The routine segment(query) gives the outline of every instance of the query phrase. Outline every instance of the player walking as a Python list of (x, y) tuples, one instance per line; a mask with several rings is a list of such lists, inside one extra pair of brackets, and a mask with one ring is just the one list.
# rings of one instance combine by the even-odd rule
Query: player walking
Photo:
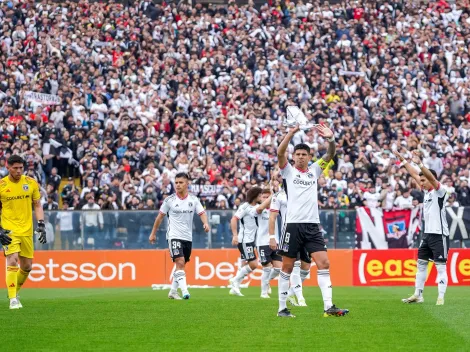
[(155, 244), (156, 240), (156, 233), (165, 216), (168, 216), (169, 226), (168, 224), (167, 238), (171, 257), (176, 266), (173, 278), (171, 289), (168, 297), (171, 299), (182, 299), (178, 294), (178, 287), (180, 288), (184, 299), (189, 299), (190, 295), (187, 287), (185, 269), (186, 263), (190, 261), (192, 246), (192, 231), (194, 212), (200, 216), (205, 231), (207, 234), (210, 230), (206, 213), (202, 205), (197, 197), (188, 193), (189, 177), (186, 173), (178, 173), (175, 177), (175, 183), (176, 193), (166, 198), (163, 203), (154, 224), (149, 240), (150, 244)]
[(446, 191), (437, 180), (437, 175), (435, 171), (426, 168), (423, 164), (417, 151), (413, 151), (412, 156), (412, 161), (421, 169), (420, 173), (411, 165), (407, 161), (397, 150), (394, 154), (398, 157), (409, 173), (418, 183), (424, 191), (424, 235), (418, 250), (417, 271), (415, 285), (415, 292), (411, 297), (401, 300), (405, 303), (420, 303), (424, 302), (423, 293), (425, 283), (427, 276), (427, 269), (429, 260), (433, 260), (437, 269), (438, 289), (438, 297), (436, 305), (444, 305), (444, 296), (446, 291), (448, 280), (446, 263), (448, 255), (449, 245), (449, 230), (446, 217), (445, 205), (448, 195)]
[[(240, 284), (246, 276), (250, 274), (258, 265), (255, 253), (255, 244), (258, 228), (258, 217), (265, 209), (269, 207), (271, 200), (270, 196), (261, 203), (261, 197), (263, 190), (259, 187), (252, 187), (247, 193), (246, 202), (241, 205), (231, 220), (231, 227), (233, 236), (232, 241), (232, 245), (237, 246), (241, 254), (241, 260), (248, 262), (238, 272), (236, 276), (230, 280), (231, 288), (230, 295), (244, 296), (240, 291)], [(237, 223), (240, 222), (240, 232), (237, 231)]]
[[(307, 252), (304, 249), (299, 256), (300, 260), (295, 261), (293, 270), (290, 279), (290, 286), (288, 300), (293, 306), (306, 306), (305, 298), (303, 296), (303, 282), (310, 272), (311, 260)], [(277, 245), (274, 233), (276, 230), (277, 215), (281, 216), (281, 228), (284, 227), (287, 210), (287, 196), (283, 188), (281, 187), (280, 191), (275, 194), (272, 198), (270, 209), (271, 213), (269, 223), (270, 242), (269, 245), (272, 250), (277, 250)], [(283, 262), (279, 262), (279, 268), (277, 274), (279, 274)], [(274, 271), (277, 267), (275, 265)], [(279, 275), (275, 275), (276, 278)]]
[[(269, 209), (264, 209), (258, 218), (258, 223), (259, 225), (257, 239), (257, 249), (261, 264), (263, 268), (263, 271), (261, 279), (261, 298), (270, 298), (269, 293), (269, 287), (270, 280), (279, 274), (282, 263), (282, 257), (276, 253), (278, 239), (276, 222), (274, 225), (272, 232), (270, 226), (270, 213)], [(270, 196), (271, 192), (268, 190), (264, 190), (262, 194), (262, 202), (266, 201)], [(274, 249), (270, 245), (270, 241), (274, 241)], [(272, 205), (273, 200), (271, 200)]]
[(34, 255), (33, 232), (33, 219), (32, 208), (38, 221), (37, 228), (34, 232), (40, 243), (46, 244), (46, 234), (43, 209), (40, 202), (40, 197), (39, 186), (35, 180), (27, 176), (23, 175), (24, 167), (24, 160), (17, 155), (12, 155), (8, 160), (8, 169), (9, 175), (0, 180), (0, 198), (2, 205), (1, 216), (0, 241), (4, 249), (7, 263), (6, 282), (10, 304), (10, 309), (18, 309), (23, 307), (18, 298), (18, 293), (28, 277), (32, 267), (32, 262)]
[(335, 144), (333, 132), (327, 127), (322, 125), (316, 125), (316, 129), (320, 135), (328, 140), (329, 144), (327, 152), (320, 160), (309, 167), (308, 163), (311, 158), (310, 149), (306, 144), (295, 145), (293, 154), (294, 166), (289, 165), (286, 155), (287, 148), (295, 133), (299, 131), (299, 127), (290, 130), (278, 148), (278, 158), (285, 191), (287, 195), (287, 214), (279, 245), (280, 252), (283, 256), (283, 264), (279, 279), (279, 304), (278, 317), (294, 317), (285, 304), (289, 293), (289, 280), (298, 254), (305, 250), (315, 262), (317, 267), (318, 284), (322, 293), (324, 304), (324, 317), (333, 316), (342, 316), (348, 313), (347, 309), (337, 308), (332, 302), (332, 288), (329, 269), (329, 262), (325, 242), (319, 227), (319, 216), (317, 194), (317, 181), (326, 165), (335, 156)]

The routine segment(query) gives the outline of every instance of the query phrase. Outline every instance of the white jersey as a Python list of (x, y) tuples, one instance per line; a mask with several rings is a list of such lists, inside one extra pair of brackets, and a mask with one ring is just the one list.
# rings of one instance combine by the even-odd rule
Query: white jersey
[(448, 194), (444, 188), (439, 184), (437, 189), (429, 191), (424, 190), (424, 216), (425, 228), (424, 232), (427, 234), (438, 234), (446, 236), (449, 236), (449, 230), (447, 222), (445, 204), (448, 198)]
[(192, 233), (194, 213), (202, 215), (205, 211), (202, 205), (197, 197), (189, 194), (183, 199), (179, 198), (175, 193), (165, 199), (160, 209), (160, 213), (168, 216), (168, 223), (167, 240), (178, 239), (188, 241), (192, 241)]
[[(259, 215), (258, 216), (258, 222), (259, 228), (258, 226), (257, 241), (257, 247), (269, 245), (269, 224), (270, 210), (266, 209)], [(276, 229), (275, 231), (276, 235), (277, 235), (277, 222), (276, 224)], [(279, 238), (276, 236), (276, 240)]]
[(319, 215), (317, 193), (317, 181), (322, 172), (322, 168), (320, 162), (326, 167), (326, 163), (321, 160), (313, 164), (305, 171), (296, 168), (287, 163), (281, 171), (281, 176), (283, 177), (284, 189), (287, 196), (287, 207), (286, 224), (293, 223), (320, 223)]
[(239, 239), (239, 243), (251, 243), (256, 241), (257, 234), (258, 228), (258, 214), (256, 210), (257, 206), (253, 206), (246, 202), (241, 205), (237, 211), (234, 216), (238, 219), (240, 224), (240, 228), (238, 237)]

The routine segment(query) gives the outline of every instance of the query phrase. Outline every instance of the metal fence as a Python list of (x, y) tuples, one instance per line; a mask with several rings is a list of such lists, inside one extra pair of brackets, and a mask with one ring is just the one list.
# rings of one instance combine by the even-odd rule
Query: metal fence
[[(45, 250), (68, 249), (147, 249), (156, 248), (148, 243), (148, 238), (158, 211), (45, 211), (46, 217), (48, 244), (44, 245), (36, 244), (36, 248)], [(355, 248), (356, 211), (352, 210), (323, 210), (319, 212), (325, 239), (329, 248), (348, 249)], [(210, 234), (206, 234), (198, 217), (194, 217), (193, 236), (193, 248), (231, 248), (231, 239), (230, 220), (235, 211), (229, 210), (209, 210), (207, 213), (211, 228)], [(167, 248), (166, 233), (168, 226), (166, 218), (157, 232), (157, 248)], [(451, 246), (457, 248), (470, 246), (469, 241), (451, 240)], [(73, 230), (68, 231), (63, 229), (70, 228), (72, 224)], [(99, 226), (86, 226), (93, 223)], [(419, 238), (415, 243), (419, 243)]]

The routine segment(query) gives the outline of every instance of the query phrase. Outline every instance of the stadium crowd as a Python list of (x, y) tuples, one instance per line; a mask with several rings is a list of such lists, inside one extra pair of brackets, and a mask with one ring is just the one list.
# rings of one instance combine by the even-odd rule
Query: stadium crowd
[[(124, 5), (112, 1), (99, 3), (64, 1), (60, 3), (7, 0), (0, 4), (0, 174), (6, 175), (6, 160), (10, 154), (21, 154), (27, 161), (27, 173), (41, 183), (45, 209), (57, 209), (59, 204), (76, 209), (155, 209), (174, 189), (173, 180), (176, 172), (188, 172), (206, 208), (236, 209), (251, 185), (268, 183), (275, 164), (276, 149), (286, 131), (282, 124), (287, 105), (298, 105), (310, 120), (330, 125), (335, 133), (338, 151), (334, 164), (321, 180), (319, 190), (321, 206), (325, 208), (352, 208), (365, 204), (389, 209), (411, 207), (422, 201), (422, 194), (397, 162), (392, 152), (420, 149), (425, 157), (425, 164), (437, 171), (451, 195), (448, 205), (470, 205), (469, 171), (470, 111), (470, 2), (464, 0), (451, 4), (441, 0), (436, 2), (404, 1), (351, 1), (335, 4), (320, 0), (309, 3), (276, 0), (257, 9), (251, 4), (242, 7), (231, 1), (228, 6), (192, 7), (182, 2), (156, 5), (148, 0)], [(315, 161), (325, 152), (325, 142), (313, 130), (296, 134), (294, 143), (304, 142), (312, 148)], [(61, 179), (69, 179), (65, 188), (59, 193)], [(211, 186), (207, 194), (202, 193), (203, 185)], [(80, 188), (75, 185), (75, 177), (80, 177)]]

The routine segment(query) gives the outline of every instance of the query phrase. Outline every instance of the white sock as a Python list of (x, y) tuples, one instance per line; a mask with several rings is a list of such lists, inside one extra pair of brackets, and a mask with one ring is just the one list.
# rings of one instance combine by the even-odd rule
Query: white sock
[(420, 259), (418, 259), (417, 266), (417, 271), (415, 283), (415, 291), (414, 295), (420, 297), (424, 294), (423, 293), (425, 282), (427, 277), (427, 273), (428, 261)]
[(436, 268), (438, 273), (437, 275), (438, 283), (438, 298), (442, 298), (443, 299), (446, 292), (446, 291), (448, 280), (446, 265), (445, 263), (435, 263)]
[(290, 274), (285, 273), (281, 271), (278, 280), (279, 303), (279, 311), (283, 311), (282, 310), (287, 308), (287, 304), (286, 303), (288, 295), (289, 287)]
[(173, 279), (171, 285), (171, 290), (169, 290), (173, 293), (176, 293), (178, 289), (178, 285), (177, 278), (175, 276), (176, 272), (174, 273), (173, 274)]
[(185, 271), (183, 270), (176, 270), (174, 274), (174, 282), (176, 279), (177, 284), (180, 288), (183, 294), (188, 291), (187, 287)]
[(278, 277), (281, 270), (280, 268), (272, 268), (270, 275), (269, 280), (270, 281)]
[(309, 274), (310, 272), (310, 270), (305, 270), (301, 269), (300, 272), (300, 276), (302, 283), (303, 283)]
[(270, 274), (271, 274), (271, 267), (264, 267), (261, 279), (261, 290), (262, 294), (267, 294), (268, 290)]
[(239, 282), (239, 283), (242, 282), (245, 277), (246, 276), (252, 272), (252, 270), (249, 266), (248, 264), (246, 265), (240, 269), (240, 270), (237, 274), (235, 278), (235, 280)]
[(298, 300), (304, 300), (303, 294), (302, 291), (302, 281), (300, 275), (301, 274), (294, 273), (294, 271), (300, 271), (300, 268), (296, 268), (294, 267), (293, 273), (291, 275), (290, 279), (291, 287), (289, 295), (295, 294)]
[(320, 288), (322, 293), (324, 304), (324, 310), (325, 310), (329, 309), (332, 305), (332, 286), (331, 282), (329, 269), (326, 269), (322, 270), (317, 270), (317, 275), (318, 285)]

